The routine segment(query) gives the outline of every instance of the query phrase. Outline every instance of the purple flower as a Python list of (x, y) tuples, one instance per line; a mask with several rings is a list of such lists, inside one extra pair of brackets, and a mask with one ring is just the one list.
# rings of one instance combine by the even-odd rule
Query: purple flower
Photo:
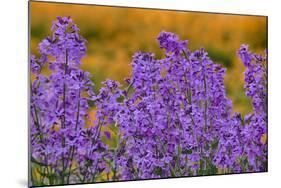
[(158, 35), (157, 39), (160, 45), (160, 48), (165, 48), (167, 53), (172, 52), (176, 53), (174, 54), (179, 54), (181, 50), (185, 49), (188, 42), (187, 40), (183, 41), (180, 41), (178, 37), (178, 36), (173, 33), (163, 31)]
[[(228, 173), (264, 171), (267, 167), (267, 93), (266, 56), (258, 55), (248, 52), (248, 45), (241, 45), (238, 54), (246, 68), (245, 74), (245, 93), (252, 100), (253, 112), (244, 117), (240, 114), (233, 112), (231, 100), (227, 97), (224, 82), (226, 69), (211, 60), (204, 48), (192, 51), (187, 48), (187, 40), (181, 42), (176, 34), (162, 31), (157, 38), (160, 46), (166, 50), (166, 56), (161, 59), (156, 59), (154, 53), (137, 52), (133, 55), (132, 64), (132, 76), (125, 79), (125, 87), (113, 80), (106, 79), (96, 95), (93, 91), (94, 85), (90, 79), (91, 75), (80, 68), (81, 60), (86, 54), (85, 40), (78, 33), (79, 29), (70, 17), (58, 17), (52, 27), (52, 36), (45, 39), (39, 44), (40, 57), (30, 56), (30, 68), (35, 78), (31, 84), (31, 102), (30, 106), (31, 122), (31, 152), (32, 162), (41, 165), (40, 174), (47, 173), (38, 184), (58, 184), (91, 182), (101, 180), (106, 175), (108, 181), (188, 176), (215, 174), (221, 171)], [(52, 72), (48, 75), (40, 74), (43, 68), (48, 68)], [(89, 112), (93, 107), (95, 112), (95, 118), (91, 121)], [(115, 143), (110, 145), (107, 140)]]
[[(89, 77), (89, 73), (80, 69), (81, 59), (85, 54), (86, 48), (85, 41), (78, 33), (78, 28), (69, 17), (58, 18), (54, 23), (52, 29), (53, 33), (53, 37), (48, 37), (39, 44), (39, 48), (41, 56), (38, 60), (33, 56), (31, 56), (31, 70), (37, 76), (32, 84), (31, 93), (31, 152), (34, 159), (39, 162), (44, 164), (49, 168), (57, 172), (62, 184), (76, 181), (74, 174), (69, 171), (73, 168), (72, 164), (74, 160), (80, 166), (87, 166), (91, 164), (107, 165), (98, 160), (104, 153), (106, 147), (99, 138), (101, 124), (95, 126), (95, 128), (85, 128), (86, 120), (90, 122), (88, 114), (89, 109), (88, 100), (94, 99), (93, 84)], [(92, 169), (92, 167), (88, 167), (82, 171), (76, 170), (84, 176), (86, 181), (91, 178), (93, 173), (96, 173), (97, 169)], [(49, 76), (44, 76), (39, 73), (46, 63), (52, 72)], [(54, 57), (52, 62), (46, 57)]]

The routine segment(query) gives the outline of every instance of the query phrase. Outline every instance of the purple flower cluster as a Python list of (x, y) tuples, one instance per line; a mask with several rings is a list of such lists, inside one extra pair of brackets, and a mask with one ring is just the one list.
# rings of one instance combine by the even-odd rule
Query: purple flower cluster
[[(265, 171), (267, 167), (267, 92), (266, 57), (252, 54), (246, 45), (242, 45), (238, 53), (246, 68), (245, 75), (245, 88), (246, 94), (252, 101), (254, 112), (243, 117), (238, 113), (233, 113), (231, 100), (226, 96), (224, 82), (225, 68), (213, 62), (203, 48), (193, 51), (187, 48), (188, 41), (181, 41), (175, 34), (167, 32), (161, 32), (157, 38), (161, 49), (167, 50), (164, 59), (156, 59), (154, 54), (139, 52), (134, 54), (132, 62), (132, 77), (125, 79), (126, 87), (115, 81), (107, 80), (103, 82), (103, 86), (95, 96), (89, 73), (80, 69), (81, 60), (86, 54), (85, 40), (78, 33), (78, 28), (69, 17), (59, 18), (52, 26), (53, 36), (45, 38), (39, 45), (40, 57), (31, 56), (31, 70), (35, 77), (31, 84), (31, 160), (41, 175), (40, 183), (33, 177), (33, 184), (60, 184), (86, 182), (143, 179), (202, 175), (226, 173)], [(94, 103), (96, 110), (96, 117), (94, 121), (89, 118), (90, 102)], [(115, 145), (111, 146), (102, 141), (101, 134), (108, 140), (115, 139)], [(46, 67), (50, 70), (51, 74), (46, 74), (41, 71)]]
[(222, 132), (223, 137), (220, 139), (218, 156), (216, 159), (217, 165), (229, 169), (232, 167), (234, 172), (250, 172), (265, 171), (267, 168), (267, 70), (266, 65), (268, 57), (254, 54), (248, 51), (248, 45), (241, 45), (238, 54), (246, 68), (245, 74), (245, 87), (246, 95), (252, 100), (253, 108), (253, 113), (247, 115), (243, 118), (240, 114), (236, 113), (232, 116), (230, 122)]
[[(86, 121), (90, 121), (88, 113), (89, 108), (88, 101), (94, 100), (93, 84), (89, 77), (89, 73), (81, 70), (79, 66), (81, 65), (81, 58), (86, 55), (85, 39), (79, 36), (77, 27), (69, 17), (59, 18), (53, 25), (52, 30), (54, 34), (52, 37), (48, 37), (39, 44), (40, 58), (31, 57), (31, 69), (35, 76), (35, 78), (31, 85), (31, 107), (30, 111), (31, 117), (31, 145), (32, 161), (36, 164), (46, 167), (39, 173), (49, 179), (49, 184), (69, 183), (80, 181), (90, 181), (93, 175), (92, 170), (98, 170), (102, 171), (103, 168), (96, 164), (101, 156), (106, 155), (104, 152), (94, 152), (97, 150), (106, 150), (106, 145), (99, 140), (99, 126), (93, 126), (92, 122), (89, 128), (85, 128)], [(45, 75), (41, 70), (48, 68), (52, 73)], [(78, 175), (75, 176), (76, 168), (80, 169)], [(43, 179), (41, 183), (46, 183)]]

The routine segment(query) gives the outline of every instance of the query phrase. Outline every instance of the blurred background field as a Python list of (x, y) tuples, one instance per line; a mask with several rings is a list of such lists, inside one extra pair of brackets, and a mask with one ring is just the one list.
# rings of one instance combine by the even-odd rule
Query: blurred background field
[(239, 48), (240, 44), (244, 43), (249, 44), (252, 51), (263, 53), (267, 43), (266, 22), (266, 17), (200, 13), (191, 12), (169, 11), (148, 9), (122, 8), (99, 6), (93, 6), (51, 3), (31, 2), (30, 15), (31, 36), (30, 41), (31, 49), (31, 53), (38, 55), (37, 46), (42, 39), (51, 34), (50, 29), (53, 21), (58, 16), (71, 16), (80, 29), (80, 34), (88, 41), (87, 46), (88, 50), (87, 55), (83, 60), (82, 68), (88, 71), (93, 75), (92, 79), (96, 86), (95, 91), (97, 92), (101, 86), (101, 82), (108, 78), (116, 80), (122, 83), (124, 78), (131, 75), (131, 58), (135, 51), (147, 51), (155, 53), (156, 57), (160, 58), (164, 56), (164, 51), (159, 49), (156, 39), (158, 35), (161, 31), (168, 31), (176, 33), (180, 38), (189, 40), (189, 48), (193, 50), (204, 46), (212, 59), (227, 68), (227, 73), (225, 78), (225, 82), (227, 90), (227, 95), (232, 99), (235, 111), (245, 114), (251, 111), (251, 105), (244, 93), (243, 84), (243, 76), (244, 68), (237, 56), (236, 52)]

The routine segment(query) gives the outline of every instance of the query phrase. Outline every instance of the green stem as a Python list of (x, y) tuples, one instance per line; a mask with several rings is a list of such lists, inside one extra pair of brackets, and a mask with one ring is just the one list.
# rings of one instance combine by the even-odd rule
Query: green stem
[(205, 128), (204, 128), (206, 132), (207, 124), (207, 91), (206, 76), (204, 72), (204, 79), (203, 77), (204, 87), (205, 97), (206, 97), (204, 105), (204, 116), (205, 124)]
[[(62, 128), (64, 129), (66, 125), (66, 85), (64, 80), (63, 89), (63, 105), (64, 111), (62, 121)], [(66, 170), (65, 163), (65, 157), (63, 151), (62, 154), (62, 174), (61, 181), (62, 179), (62, 184), (64, 184), (64, 171)], [(68, 52), (66, 48), (66, 53), (64, 69), (64, 75), (66, 76), (68, 64)], [(61, 144), (63, 149), (65, 146), (65, 138), (63, 135), (62, 139), (62, 143)]]
[(133, 83), (134, 85), (134, 80), (133, 80), (126, 89), (125, 91), (126, 91), (125, 93), (125, 97), (128, 98), (128, 96), (129, 92), (132, 87)]
[[(74, 157), (75, 149), (75, 148), (73, 145), (70, 149), (70, 156), (71, 154), (70, 160), (69, 171), (67, 179), (67, 184), (69, 184), (70, 175), (71, 173), (72, 161)], [(77, 111), (76, 120), (75, 131), (77, 131), (78, 127), (80, 112), (80, 90), (79, 88), (78, 94), (78, 98)]]

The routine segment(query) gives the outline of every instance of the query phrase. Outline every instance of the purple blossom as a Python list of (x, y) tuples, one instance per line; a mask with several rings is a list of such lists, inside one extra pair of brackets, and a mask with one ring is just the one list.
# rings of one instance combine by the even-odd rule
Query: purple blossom
[(188, 42), (187, 40), (183, 41), (179, 41), (179, 40), (178, 36), (173, 33), (167, 32), (161, 32), (158, 37), (157, 39), (158, 39), (160, 46), (160, 48), (165, 48), (167, 53), (172, 52), (176, 53), (174, 54), (179, 54), (181, 50), (185, 49)]
[[(36, 77), (32, 84), (31, 93), (31, 152), (33, 157), (37, 162), (42, 163), (58, 173), (59, 181), (60, 184), (75, 182), (75, 177), (70, 171), (73, 167), (73, 159), (78, 165), (85, 166), (85, 163), (94, 163), (98, 162), (96, 157), (102, 154), (106, 147), (100, 140), (98, 135), (99, 129), (93, 128), (85, 129), (85, 123), (88, 118), (88, 112), (89, 108), (88, 101), (94, 99), (93, 84), (89, 77), (89, 73), (81, 70), (79, 67), (81, 64), (81, 59), (85, 54), (86, 48), (84, 39), (79, 36), (77, 27), (68, 16), (63, 18), (58, 17), (58, 20), (54, 23), (52, 28), (53, 34), (52, 38), (48, 37), (39, 44), (41, 58), (37, 59), (31, 55), (31, 68)], [(84, 177), (84, 181), (88, 181), (89, 176), (94, 172), (90, 167), (84, 173), (80, 172)], [(41, 68), (49, 68), (52, 72), (49, 76), (44, 76), (40, 74)], [(51, 61), (46, 57), (54, 57), (55, 60)], [(93, 150), (97, 150), (98, 154), (93, 154)], [(48, 66), (44, 66), (46, 62)]]
[[(245, 75), (245, 94), (252, 100), (253, 112), (244, 117), (240, 114), (233, 112), (231, 100), (227, 97), (224, 84), (224, 77), (227, 70), (210, 59), (204, 48), (192, 51), (187, 48), (187, 40), (181, 41), (177, 35), (167, 32), (161, 32), (158, 37), (159, 46), (167, 51), (163, 59), (156, 59), (154, 53), (138, 52), (133, 55), (132, 62), (132, 76), (125, 79), (125, 86), (113, 80), (105, 80), (98, 93), (94, 94), (93, 89), (94, 85), (90, 79), (91, 74), (80, 69), (81, 60), (86, 54), (85, 40), (78, 33), (79, 29), (69, 17), (58, 17), (52, 27), (53, 36), (45, 38), (39, 45), (40, 58), (31, 55), (30, 62), (30, 68), (35, 77), (31, 84), (31, 162), (41, 165), (43, 180), (35, 185), (49, 184), (54, 185), (58, 184), (159, 178), (216, 174), (222, 172), (231, 173), (265, 171), (267, 167), (267, 93), (266, 56), (257, 55), (249, 52), (247, 45), (242, 45), (238, 53), (246, 68)], [(96, 111), (95, 120), (90, 120), (89, 112), (93, 107)], [(52, 72), (48, 75), (42, 75), (40, 70), (48, 68)], [(110, 145), (102, 139), (109, 141), (115, 141), (115, 145)], [(91, 107), (88, 102), (95, 103)]]

